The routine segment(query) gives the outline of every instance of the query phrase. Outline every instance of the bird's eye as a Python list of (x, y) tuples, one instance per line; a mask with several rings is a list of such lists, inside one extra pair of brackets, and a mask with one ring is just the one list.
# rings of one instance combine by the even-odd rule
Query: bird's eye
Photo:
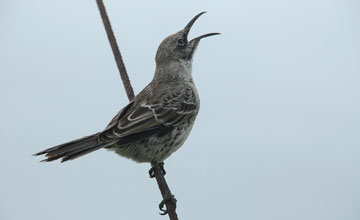
[(185, 40), (181, 38), (180, 39), (179, 38), (177, 42), (179, 46), (184, 46), (185, 44)]

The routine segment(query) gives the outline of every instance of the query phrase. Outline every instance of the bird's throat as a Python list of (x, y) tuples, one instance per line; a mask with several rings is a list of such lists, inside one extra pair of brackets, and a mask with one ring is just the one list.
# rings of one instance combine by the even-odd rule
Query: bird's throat
[(154, 79), (158, 81), (178, 81), (191, 82), (193, 81), (192, 76), (192, 60), (178, 60), (170, 62), (167, 64), (157, 65), (155, 73)]

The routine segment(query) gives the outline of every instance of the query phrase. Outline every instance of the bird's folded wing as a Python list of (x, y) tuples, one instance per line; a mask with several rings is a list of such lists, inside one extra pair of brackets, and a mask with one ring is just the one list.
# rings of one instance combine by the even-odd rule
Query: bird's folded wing
[(191, 119), (191, 118), (196, 116), (197, 110), (197, 106), (195, 94), (192, 88), (183, 87), (170, 93), (160, 94), (149, 96), (141, 102), (132, 102), (118, 113), (103, 132), (99, 135), (100, 139), (107, 142), (115, 139), (128, 138), (132, 140), (138, 140), (142, 137), (144, 138), (156, 133), (162, 135), (170, 131), (179, 124)]

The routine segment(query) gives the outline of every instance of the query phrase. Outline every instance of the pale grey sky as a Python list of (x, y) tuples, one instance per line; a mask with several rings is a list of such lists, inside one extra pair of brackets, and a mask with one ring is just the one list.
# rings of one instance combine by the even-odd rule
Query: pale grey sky
[[(193, 27), (190, 37), (209, 32), (221, 32), (222, 35), (202, 40), (194, 59), (193, 73), (201, 98), (201, 109), (193, 131), (184, 146), (166, 161), (167, 180), (178, 201), (178, 212), (180, 219), (315, 220), (360, 220), (360, 98), (360, 3), (354, 0), (270, 1), (263, 0), (241, 1), (122, 1), (109, 0), (105, 3), (135, 91), (139, 92), (152, 78), (155, 66), (154, 58), (157, 47), (164, 37), (181, 29), (196, 14), (204, 10), (208, 11)], [(95, 1), (3, 0), (0, 4), (0, 121), (0, 219), (8, 220), (29, 219), (75, 219), (127, 219), (168, 219), (158, 215), (158, 203), (162, 200), (155, 181), (148, 177), (149, 164), (139, 164), (104, 150), (98, 151), (77, 160), (62, 164), (58, 162), (44, 164), (30, 155), (40, 150), (101, 130), (127, 101), (98, 12)]]

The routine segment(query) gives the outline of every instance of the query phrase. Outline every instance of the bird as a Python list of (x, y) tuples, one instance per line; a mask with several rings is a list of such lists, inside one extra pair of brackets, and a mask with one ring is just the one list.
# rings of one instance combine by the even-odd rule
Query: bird
[(137, 162), (161, 163), (181, 147), (187, 138), (191, 131), (200, 107), (200, 99), (192, 77), (192, 65), (193, 57), (201, 39), (211, 36), (221, 34), (219, 33), (208, 33), (188, 40), (188, 35), (192, 26), (199, 17), (206, 12), (201, 12), (191, 19), (184, 28), (177, 32), (168, 36), (160, 43), (155, 57), (156, 67), (154, 76), (151, 82), (130, 102), (116, 114), (103, 131), (49, 148), (34, 154), (35, 156), (46, 155), (42, 162), (47, 162), (54, 161), (59, 159), (63, 162), (75, 159), (95, 151), (103, 148), (114, 152), (121, 156), (132, 159)]

